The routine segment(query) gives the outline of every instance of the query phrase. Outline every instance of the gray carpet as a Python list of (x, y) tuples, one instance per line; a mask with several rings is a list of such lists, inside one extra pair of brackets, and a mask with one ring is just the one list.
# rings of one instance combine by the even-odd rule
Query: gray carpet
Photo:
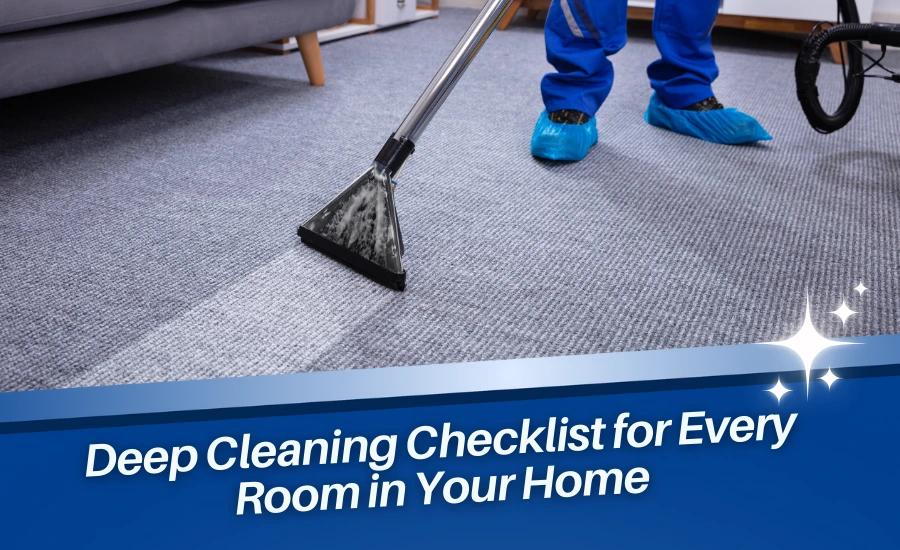
[[(819, 331), (831, 336), (898, 333), (900, 236), (900, 87), (870, 80), (859, 113), (849, 127), (829, 137), (813, 133), (802, 116), (791, 81), (797, 41), (736, 32), (715, 32), (721, 76), (715, 87), (720, 99), (755, 115), (775, 137), (772, 143), (747, 147), (716, 146), (647, 126), (641, 117), (650, 93), (644, 70), (657, 54), (646, 25), (635, 25), (629, 45), (615, 57), (616, 87), (599, 115), (600, 143), (581, 164), (539, 163), (528, 154), (531, 129), (542, 107), (537, 83), (546, 69), (540, 25), (518, 21), (506, 32), (496, 32), (425, 134), (405, 172), (396, 198), (407, 249), (408, 290), (402, 294), (380, 287), (298, 243), (296, 226), (365, 169), (476, 13), (446, 8), (438, 19), (322, 46), (328, 82), (321, 90), (309, 87), (298, 55), (278, 57), (238, 52), (0, 102), (0, 390), (16, 390), (740, 343), (784, 339), (799, 327), (807, 287)], [(858, 313), (843, 326), (833, 314), (843, 296)], [(834, 101), (838, 68), (826, 67), (822, 78)], [(861, 279), (871, 290), (861, 297), (851, 290)]]

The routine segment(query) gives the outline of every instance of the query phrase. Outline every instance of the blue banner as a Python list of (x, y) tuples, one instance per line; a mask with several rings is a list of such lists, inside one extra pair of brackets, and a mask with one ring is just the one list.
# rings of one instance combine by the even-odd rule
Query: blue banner
[[(0, 466), (3, 494), (5, 548), (113, 545), (134, 548), (242, 547), (272, 544), (388, 548), (428, 545), (437, 548), (586, 545), (603, 548), (892, 548), (898, 537), (892, 496), (900, 490), (900, 478), (891, 467), (898, 457), (894, 427), (900, 418), (892, 397), (900, 390), (898, 337), (867, 337), (821, 352), (807, 378), (799, 353), (777, 346), (754, 345), (246, 379), (0, 394)], [(550, 372), (555, 384), (542, 383)]]

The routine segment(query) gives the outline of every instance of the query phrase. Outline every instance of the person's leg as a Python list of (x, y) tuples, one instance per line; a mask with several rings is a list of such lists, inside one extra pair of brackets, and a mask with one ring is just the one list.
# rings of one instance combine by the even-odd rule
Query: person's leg
[(623, 47), (627, 38), (626, 29), (627, 0), (554, 0), (551, 5), (545, 26), (545, 39), (547, 59), (557, 71), (544, 76), (541, 83), (541, 92), (546, 109), (537, 122), (532, 140), (532, 153), (537, 156), (554, 160), (580, 160), (597, 140), (596, 122), (593, 117), (610, 92), (613, 81), (613, 66), (607, 57)]
[(653, 32), (661, 58), (650, 65), (647, 71), (654, 92), (644, 116), (646, 121), (653, 125), (716, 143), (735, 144), (772, 139), (755, 119), (733, 108), (727, 109), (714, 98), (712, 84), (719, 74), (711, 42), (711, 33), (717, 14), (720, 0), (657, 0), (654, 15)]
[(711, 42), (711, 32), (720, 4), (719, 0), (657, 0), (653, 19), (653, 35), (662, 58), (650, 64), (647, 70), (651, 86), (666, 105), (674, 109), (682, 109), (713, 96), (712, 83), (717, 77), (719, 72), (716, 64)]
[(544, 76), (541, 83), (542, 96), (548, 113), (572, 108), (593, 117), (610, 92), (613, 81), (613, 66), (607, 57), (622, 49), (627, 38), (625, 17), (628, 0), (554, 0), (551, 5), (545, 26), (545, 42), (547, 59), (557, 70)]

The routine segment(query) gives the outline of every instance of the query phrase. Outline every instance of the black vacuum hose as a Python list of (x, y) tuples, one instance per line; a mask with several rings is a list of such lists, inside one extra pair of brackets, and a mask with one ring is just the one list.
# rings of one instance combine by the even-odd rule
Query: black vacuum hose
[[(859, 41), (866, 38), (870, 25), (859, 24), (859, 16), (854, 0), (838, 0), (840, 13), (845, 23), (837, 25), (818, 33), (811, 33), (806, 39), (803, 44), (795, 66), (795, 75), (797, 86), (797, 94), (803, 110), (811, 125), (820, 133), (831, 133), (845, 126), (854, 115), (858, 107), (863, 91), (864, 78), (862, 74), (863, 68)], [(839, 106), (833, 114), (828, 114), (822, 107), (816, 82), (820, 67), (820, 58), (825, 49), (833, 42), (853, 42), (852, 46), (847, 49), (848, 68), (843, 97)]]

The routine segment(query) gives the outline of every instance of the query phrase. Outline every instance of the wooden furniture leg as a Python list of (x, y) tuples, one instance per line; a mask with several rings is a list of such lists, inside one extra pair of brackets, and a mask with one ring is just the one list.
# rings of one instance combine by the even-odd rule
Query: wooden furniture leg
[(540, 10), (531, 8), (530, 7), (527, 11), (527, 15), (526, 16), (527, 20), (532, 21), (536, 20), (539, 14)]
[(323, 65), (318, 38), (316, 32), (310, 32), (296, 37), (297, 42), (308, 76), (310, 84), (314, 86), (323, 86), (325, 83), (325, 78)]
[(297, 46), (300, 50), (300, 55), (303, 56), (303, 63), (306, 67), (306, 73), (309, 77), (309, 83), (314, 86), (325, 86), (325, 69), (322, 65), (322, 52), (319, 48), (319, 36), (314, 32), (308, 32), (297, 37)]
[(506, 29), (514, 18), (522, 4), (522, 0), (515, 0), (510, 6), (505, 14), (499, 23), (497, 29), (502, 31)]
[(842, 57), (842, 49), (843, 51), (843, 58), (846, 63), (848, 59), (848, 54), (847, 50), (846, 43), (842, 42), (837, 42), (835, 43), (831, 43), (828, 47), (834, 62), (840, 64)]

